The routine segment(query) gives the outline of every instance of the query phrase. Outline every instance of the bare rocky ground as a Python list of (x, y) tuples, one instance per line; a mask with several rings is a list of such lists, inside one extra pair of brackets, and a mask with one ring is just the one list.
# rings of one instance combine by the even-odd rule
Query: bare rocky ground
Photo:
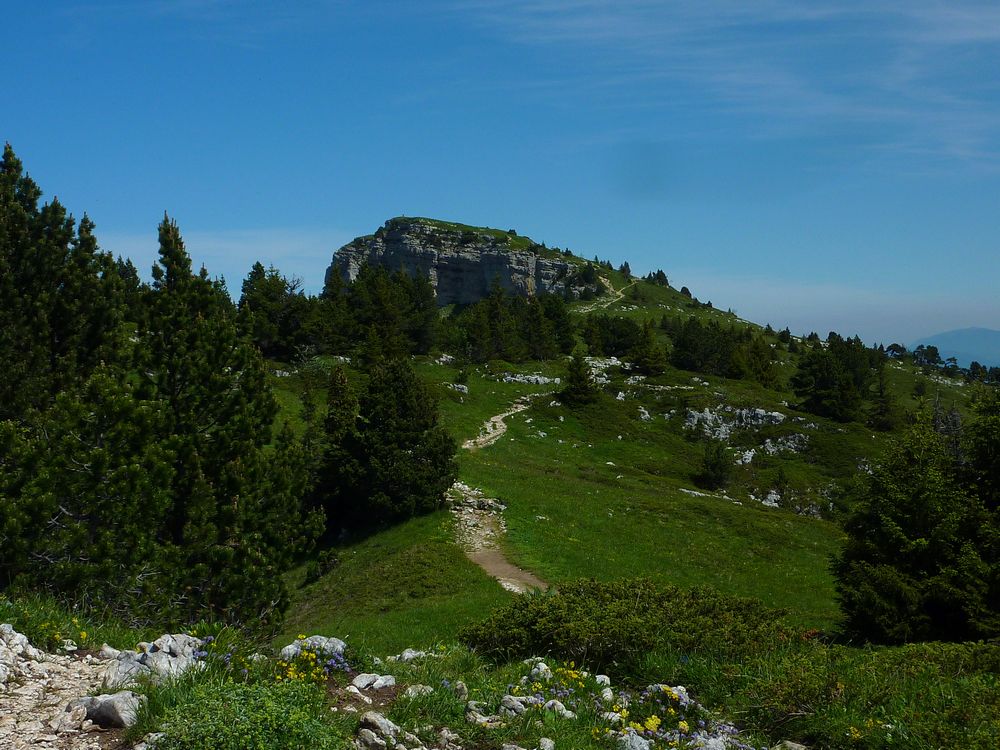
[(79, 708), (75, 714), (66, 711), (68, 704), (101, 688), (108, 663), (87, 653), (81, 656), (45, 653), (35, 648), (20, 634), (6, 628), (0, 635), (0, 706), (0, 748), (11, 750), (103, 750), (120, 746), (120, 731), (106, 731), (92, 721), (82, 719)]

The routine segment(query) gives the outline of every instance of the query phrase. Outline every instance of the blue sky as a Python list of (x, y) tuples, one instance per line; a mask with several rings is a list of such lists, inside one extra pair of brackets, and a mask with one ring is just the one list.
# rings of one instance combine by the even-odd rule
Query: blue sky
[(723, 0), (513, 0), (253, 3), (222, 0), (151, 0), (147, 2), (13, 2), (5, 4), (0, 139), (9, 140), (48, 196), (55, 194), (78, 215), (89, 212), (105, 249), (131, 256), (145, 272), (155, 257), (156, 226), (165, 210), (178, 220), (192, 256), (236, 290), (255, 259), (275, 265), (317, 291), (333, 249), (394, 215), (426, 215), (500, 227), (643, 271), (663, 267), (672, 282), (745, 317), (802, 332), (834, 330), (888, 343), (966, 326), (1000, 327), (1000, 5), (995, 2)]

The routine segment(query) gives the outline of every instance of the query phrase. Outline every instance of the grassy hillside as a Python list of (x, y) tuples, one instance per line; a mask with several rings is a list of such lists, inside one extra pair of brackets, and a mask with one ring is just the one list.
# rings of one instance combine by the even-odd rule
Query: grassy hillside
[[(312, 585), (302, 585), (297, 589), (295, 602), (274, 643), (284, 645), (301, 633), (334, 633), (354, 646), (375, 653), (395, 653), (416, 644), (431, 644), (453, 640), (461, 627), (506, 601), (510, 595), (464, 556), (452, 540), (450, 514), (443, 512), (415, 519), (364, 540), (337, 549), (338, 561), (330, 572)], [(299, 570), (292, 576), (301, 584), (305, 571)]]
[[(460, 479), (507, 504), (504, 548), (510, 560), (553, 584), (582, 576), (606, 581), (642, 575), (678, 585), (707, 584), (723, 592), (753, 597), (788, 611), (792, 624), (828, 630), (836, 626), (837, 610), (828, 564), (843, 538), (836, 524), (823, 518), (837, 515), (837, 490), (878, 454), (886, 437), (858, 423), (834, 423), (793, 409), (794, 395), (785, 389), (796, 358), (779, 347), (783, 375), (776, 391), (751, 383), (671, 369), (656, 378), (637, 379), (618, 366), (606, 370), (605, 398), (598, 404), (578, 411), (557, 403), (559, 385), (504, 382), (505, 376), (530, 373), (553, 379), (564, 375), (565, 362), (493, 363), (465, 368), (428, 357), (415, 362), (419, 374), (437, 393), (443, 422), (459, 443), (475, 436), (487, 419), (506, 410), (518, 398), (535, 395), (531, 408), (508, 419), (508, 434), (482, 450), (460, 451)], [(300, 591), (285, 629), (343, 634), (388, 647), (412, 639), (446, 639), (505, 594), (470, 563), (451, 540), (450, 516), (442, 514), (401, 526), (337, 551), (342, 563), (327, 578)], [(574, 308), (643, 320), (681, 314), (745, 326), (735, 315), (705, 306), (673, 289), (606, 273), (617, 292), (596, 303), (577, 303)], [(731, 457), (754, 450), (750, 463), (733, 466), (731, 481), (724, 491), (706, 491), (695, 484), (704, 457), (702, 427), (685, 424), (690, 411), (709, 411), (727, 418), (739, 407), (783, 414), (784, 422), (734, 430), (727, 438)], [(926, 383), (925, 399), (938, 395), (944, 405), (966, 406), (966, 389), (960, 382), (922, 374), (910, 365), (890, 364), (889, 385), (903, 407), (914, 408), (916, 383)], [(298, 380), (295, 376), (276, 379), (283, 416), (299, 421)], [(792, 439), (802, 440), (798, 450), (763, 451), (763, 447)], [(780, 509), (760, 502), (772, 491), (781, 491)], [(449, 387), (460, 379), (468, 390), (463, 393)], [(391, 580), (400, 595), (386, 593)]]

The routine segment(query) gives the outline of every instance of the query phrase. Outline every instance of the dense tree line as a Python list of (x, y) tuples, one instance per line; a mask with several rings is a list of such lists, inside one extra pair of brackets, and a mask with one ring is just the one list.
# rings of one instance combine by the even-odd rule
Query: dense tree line
[(513, 362), (552, 359), (571, 352), (575, 343), (575, 327), (570, 319), (565, 300), (557, 295), (540, 295), (526, 298), (505, 293), (496, 282), (487, 297), (458, 311), (444, 322), (442, 341), (444, 347), (461, 355), (470, 362), (484, 362), (494, 359), (502, 359)]
[[(159, 256), (149, 285), (141, 283), (133, 264), (100, 251), (87, 217), (78, 224), (56, 200), (40, 206), (41, 193), (8, 146), (0, 166), (0, 353), (6, 366), (0, 374), (0, 586), (48, 590), (76, 601), (110, 607), (127, 620), (182, 623), (202, 619), (272, 625), (288, 603), (282, 575), (328, 528), (390, 522), (437, 507), (453, 475), (454, 446), (436, 423), (436, 408), (403, 355), (430, 349), (439, 319), (429, 283), (367, 270), (349, 290), (332, 283), (320, 298), (308, 298), (275, 270), (255, 265), (244, 285), (240, 306), (234, 305), (223, 283), (193, 269), (177, 225), (166, 216), (159, 228)], [(349, 389), (330, 383), (331, 405), (326, 431), (298, 440), (288, 426), (274, 428), (278, 406), (267, 383), (262, 351), (281, 356), (320, 340), (332, 349), (356, 343), (362, 336), (369, 365), (361, 397), (352, 403)]]
[(286, 278), (275, 268), (266, 269), (257, 262), (243, 283), (239, 304), (241, 329), (250, 336), (266, 357), (289, 361), (304, 347), (318, 353), (351, 354), (375, 340), (391, 354), (427, 353), (438, 343), (439, 317), (433, 288), (426, 276), (411, 277), (401, 271), (390, 274), (384, 267), (363, 267), (352, 284), (346, 286), (337, 275), (330, 276), (320, 296), (304, 295), (299, 280)]
[(271, 435), (276, 408), (258, 350), (238, 331), (236, 311), (223, 285), (193, 271), (176, 225), (166, 217), (160, 227), (160, 254), (152, 286), (136, 289), (127, 267), (99, 250), (89, 219), (76, 223), (55, 200), (39, 207), (40, 192), (7, 146), (0, 185), (0, 265), (6, 270), (2, 292), (4, 367), (0, 380), (5, 397), (0, 432), (0, 583), (38, 587), (107, 605), (134, 619), (153, 605), (159, 618), (177, 622), (204, 617), (234, 621), (269, 621), (281, 612), (285, 595), (280, 575), (313, 534), (314, 524), (302, 511), (301, 450), (290, 434)]
[(672, 344), (670, 360), (675, 367), (728, 378), (753, 380), (769, 387), (777, 383), (776, 359), (773, 349), (764, 336), (755, 332), (748, 326), (724, 325), (717, 321), (704, 322), (693, 316), (683, 319), (664, 316), (659, 327), (669, 335)]
[[(863, 404), (877, 395), (885, 402), (888, 397), (885, 387), (884, 374), (885, 354), (877, 349), (866, 347), (858, 336), (846, 339), (831, 331), (825, 343), (816, 340), (801, 356), (797, 371), (791, 381), (792, 388), (802, 401), (802, 408), (818, 415), (844, 422), (855, 420), (861, 416)], [(870, 386), (878, 378), (879, 389), (877, 394), (871, 393)]]

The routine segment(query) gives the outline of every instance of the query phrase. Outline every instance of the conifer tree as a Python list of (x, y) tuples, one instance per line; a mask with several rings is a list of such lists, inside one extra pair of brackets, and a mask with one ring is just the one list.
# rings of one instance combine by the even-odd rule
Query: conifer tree
[(45, 409), (59, 392), (84, 382), (98, 362), (114, 360), (120, 345), (124, 300), (112, 257), (100, 252), (93, 234), (93, 223), (85, 216), (75, 230), (75, 221), (56, 198), (39, 208), (40, 189), (23, 171), (23, 166), (8, 143), (0, 167), (0, 360), (4, 365), (0, 373), (0, 418), (24, 418), (29, 410)]
[(853, 380), (838, 360), (831, 352), (816, 346), (801, 358), (798, 369), (791, 382), (794, 391), (803, 401), (803, 408), (813, 413), (840, 421), (846, 422), (855, 418), (861, 405), (861, 396), (857, 389)]
[(404, 276), (410, 299), (406, 316), (406, 333), (413, 345), (412, 351), (417, 354), (427, 354), (434, 348), (438, 341), (439, 313), (434, 288), (427, 276), (420, 273), (412, 278)]
[(123, 618), (134, 621), (153, 604), (162, 612), (168, 610), (177, 582), (173, 556), (160, 536), (171, 502), (172, 456), (166, 443), (158, 438), (162, 427), (161, 404), (138, 395), (129, 372), (101, 365), (79, 391), (60, 394), (32, 430), (16, 428), (11, 422), (0, 423), (0, 457), (4, 465), (0, 477), (0, 534), (4, 539), (0, 578), (4, 584), (18, 583), (33, 589), (43, 588), (59, 595), (72, 594), (76, 600), (110, 606)]
[(582, 347), (577, 347), (569, 360), (564, 388), (559, 393), (560, 399), (571, 406), (578, 406), (592, 403), (598, 399), (599, 391), (591, 375), (589, 366), (586, 361)]
[(868, 415), (868, 423), (873, 429), (884, 432), (892, 431), (898, 424), (900, 419), (899, 411), (895, 399), (888, 389), (887, 384), (884, 358), (876, 365), (876, 382), (875, 389)]
[(636, 371), (642, 374), (649, 375), (662, 374), (667, 368), (667, 358), (665, 350), (656, 339), (656, 330), (652, 321), (647, 320), (643, 325), (637, 342), (629, 354), (631, 360)]
[(943, 438), (934, 431), (930, 418), (925, 414), (888, 452), (856, 489), (856, 505), (845, 524), (848, 540), (833, 566), (838, 594), (845, 617), (844, 630), (850, 637), (884, 643), (930, 640), (960, 641), (996, 637), (1000, 632), (997, 530), (982, 499), (961, 485), (955, 463), (949, 456)]
[(352, 418), (353, 404), (342, 383), (331, 388), (331, 410), (327, 422), (327, 456), (316, 484), (321, 490), (318, 500), (326, 508), (328, 531), (349, 527), (375, 527), (394, 523), (441, 508), (445, 492), (453, 483), (456, 473), (454, 442), (438, 423), (437, 405), (406, 359), (393, 359), (376, 363), (371, 369), (367, 386), (359, 399), (357, 416)]
[(362, 480), (362, 468), (358, 458), (347, 449), (355, 439), (358, 426), (358, 403), (342, 367), (337, 367), (331, 372), (327, 386), (327, 410), (325, 419), (322, 452), (317, 464), (313, 495), (313, 506), (321, 511), (324, 516), (327, 542), (332, 542), (338, 532), (347, 526), (351, 517), (345, 517), (342, 507), (350, 505), (352, 491)]
[(354, 334), (354, 321), (349, 308), (347, 291), (339, 272), (328, 273), (322, 292), (315, 303), (316, 308), (309, 322), (309, 339), (316, 346), (318, 351), (324, 353), (343, 353), (348, 351)]
[(536, 296), (528, 299), (524, 321), (524, 328), (523, 337), (527, 345), (528, 355), (534, 360), (544, 360), (554, 358), (559, 352), (559, 344), (553, 324), (546, 316), (544, 307)]
[(472, 362), (485, 362), (497, 356), (497, 352), (495, 351), (488, 306), (482, 301), (473, 305), (469, 308), (463, 329), (465, 337), (465, 347), (466, 355)]
[(410, 353), (410, 343), (405, 334), (406, 316), (409, 300), (405, 288), (381, 266), (375, 267), (364, 265), (351, 286), (348, 296), (348, 303), (355, 322), (355, 330), (365, 337), (363, 347), (370, 348), (376, 338), (379, 350), (387, 357), (394, 358)]
[(557, 294), (547, 294), (542, 296), (541, 300), (545, 315), (551, 323), (556, 337), (560, 353), (570, 354), (575, 346), (575, 327), (570, 317), (565, 299)]
[[(974, 417), (967, 429), (966, 441), (966, 452), (969, 456), (967, 471), (969, 484), (979, 496), (993, 517), (993, 527), (996, 534), (996, 552), (1000, 557), (1000, 388), (996, 387), (980, 388), (973, 408)], [(1000, 600), (1000, 591), (996, 591), (998, 598)], [(1000, 569), (996, 574), (1000, 578)]]
[(271, 621), (279, 614), (286, 597), (280, 575), (313, 531), (313, 524), (302, 512), (302, 491), (296, 472), (303, 475), (305, 456), (287, 433), (268, 449), (276, 406), (266, 382), (262, 359), (252, 343), (237, 331), (235, 310), (222, 284), (210, 280), (204, 268), (195, 276), (176, 223), (165, 217), (160, 226), (160, 258), (153, 270), (154, 280), (144, 334), (142, 372), (144, 394), (163, 403), (164, 419), (163, 439), (172, 453), (171, 506), (164, 535), (178, 554), (177, 567), (184, 571), (186, 596), (178, 603), (182, 617), (200, 616), (231, 621)]
[(484, 301), (491, 331), (493, 356), (501, 357), (509, 361), (521, 361), (527, 357), (527, 347), (518, 332), (518, 318), (516, 305), (524, 304), (520, 298), (509, 298), (497, 277), (492, 282), (489, 294)]

